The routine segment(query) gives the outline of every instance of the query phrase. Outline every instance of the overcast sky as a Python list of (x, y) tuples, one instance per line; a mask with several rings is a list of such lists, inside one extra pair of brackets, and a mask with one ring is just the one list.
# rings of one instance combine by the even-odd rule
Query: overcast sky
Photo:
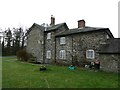
[(55, 22), (56, 24), (64, 22), (66, 22), (69, 28), (76, 28), (77, 26), (77, 21), (83, 19), (86, 21), (86, 26), (96, 27), (100, 27), (109, 28), (115, 37), (118, 37), (118, 1), (120, 0), (0, 0), (0, 28), (4, 29), (10, 27), (10, 28), (14, 27), (18, 27), (21, 26), (25, 28), (29, 28), (33, 23), (37, 23), (39, 24), (46, 23), (50, 24), (50, 19), (51, 15), (55, 16), (56, 21)]

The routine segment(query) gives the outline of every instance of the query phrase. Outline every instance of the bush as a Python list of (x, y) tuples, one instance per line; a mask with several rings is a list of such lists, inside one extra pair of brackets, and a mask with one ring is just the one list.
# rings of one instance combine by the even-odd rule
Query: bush
[(28, 61), (30, 56), (31, 55), (27, 53), (25, 49), (24, 49), (17, 51), (16, 55), (18, 60), (24, 61)]

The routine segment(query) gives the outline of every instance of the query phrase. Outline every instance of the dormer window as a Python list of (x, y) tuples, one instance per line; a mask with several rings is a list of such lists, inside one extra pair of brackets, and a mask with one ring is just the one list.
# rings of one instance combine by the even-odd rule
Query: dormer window
[(60, 43), (61, 45), (66, 43), (65, 37), (61, 37), (60, 39)]
[(51, 39), (51, 33), (48, 33), (47, 35), (47, 39)]

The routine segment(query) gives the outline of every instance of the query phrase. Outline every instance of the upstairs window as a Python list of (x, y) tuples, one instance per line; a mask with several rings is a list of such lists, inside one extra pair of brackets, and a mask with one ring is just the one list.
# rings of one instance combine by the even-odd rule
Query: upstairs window
[(106, 38), (109, 39), (110, 38), (109, 35), (106, 35)]
[(46, 54), (46, 58), (49, 59), (51, 59), (51, 51), (49, 49)]
[(51, 33), (48, 33), (47, 35), (47, 39), (51, 39)]
[(60, 44), (65, 44), (66, 42), (65, 37), (61, 37), (60, 40)]
[(60, 50), (59, 55), (59, 59), (66, 59), (66, 51), (64, 50)]
[(86, 53), (86, 58), (89, 59), (94, 59), (95, 58), (94, 51), (95, 50), (87, 50)]

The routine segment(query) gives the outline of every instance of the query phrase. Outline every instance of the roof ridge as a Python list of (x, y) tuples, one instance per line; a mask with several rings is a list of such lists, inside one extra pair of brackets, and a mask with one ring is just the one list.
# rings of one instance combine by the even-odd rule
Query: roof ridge
[(63, 25), (68, 25), (64, 22), (62, 23), (61, 23), (47, 27), (47, 30), (46, 31), (54, 30), (62, 26)]
[[(85, 26), (85, 28), (90, 28), (101, 29), (109, 29), (107, 28), (101, 27), (97, 27)], [(76, 29), (80, 29), (78, 28), (72, 28), (70, 29), (68, 30)], [(83, 29), (84, 29), (84, 28), (83, 27)]]

